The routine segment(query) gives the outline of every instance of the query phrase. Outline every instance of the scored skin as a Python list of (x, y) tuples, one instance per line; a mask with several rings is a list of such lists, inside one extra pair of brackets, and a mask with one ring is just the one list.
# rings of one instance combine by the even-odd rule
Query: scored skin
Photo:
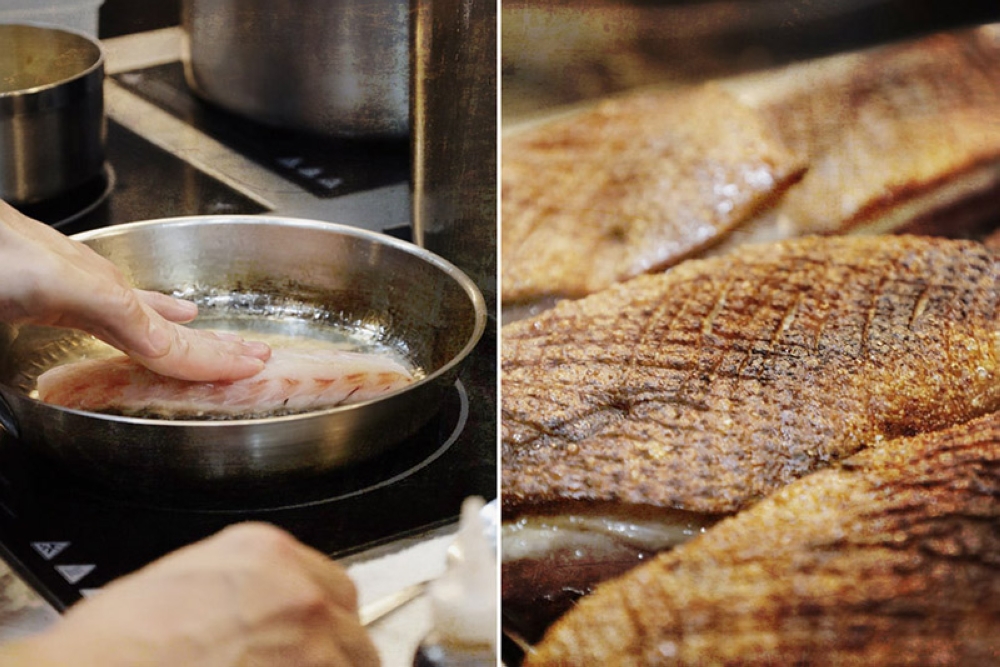
[(978, 243), (913, 237), (815, 237), (746, 248), (733, 257), (688, 261), (663, 274), (643, 277), (502, 328), (502, 493), (507, 517), (555, 501), (598, 501), (665, 507), (715, 514), (736, 512), (788, 483), (876, 441), (962, 422), (1000, 407), (1000, 363), (997, 351), (998, 264), (995, 256)]
[(767, 127), (758, 113), (737, 103), (731, 95), (710, 83), (684, 92), (668, 91), (634, 93), (505, 138), (502, 177), (502, 288), (504, 304), (532, 301), (547, 297), (582, 296), (648, 271), (662, 269), (717, 240), (787, 188), (801, 174), (803, 167)]
[(884, 443), (845, 460), (841, 466), (817, 472), (784, 488), (747, 511), (722, 522), (703, 535), (612, 582), (605, 583), (556, 623), (526, 662), (526, 667), (589, 665), (794, 665), (988, 665), (1000, 660), (1000, 428), (1000, 416), (996, 413), (949, 429)]

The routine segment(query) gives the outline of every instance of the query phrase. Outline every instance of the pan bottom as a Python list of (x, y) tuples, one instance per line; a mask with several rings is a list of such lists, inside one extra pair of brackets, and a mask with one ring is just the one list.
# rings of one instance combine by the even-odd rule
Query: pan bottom
[(75, 493), (101, 500), (109, 500), (121, 505), (177, 510), (195, 513), (240, 513), (248, 511), (281, 510), (335, 502), (359, 496), (396, 483), (405, 483), (405, 479), (429, 465), (454, 445), (463, 431), (469, 417), (469, 397), (461, 381), (457, 380), (445, 393), (438, 410), (422, 428), (398, 445), (370, 459), (324, 472), (299, 471), (285, 474), (266, 474), (237, 481), (216, 481), (208, 485), (164, 485), (153, 478), (123, 481), (119, 484), (77, 475), (58, 461), (48, 460), (9, 436), (2, 436), (2, 445), (19, 450), (23, 465), (32, 465), (35, 475), (51, 479), (50, 483), (72, 487)]

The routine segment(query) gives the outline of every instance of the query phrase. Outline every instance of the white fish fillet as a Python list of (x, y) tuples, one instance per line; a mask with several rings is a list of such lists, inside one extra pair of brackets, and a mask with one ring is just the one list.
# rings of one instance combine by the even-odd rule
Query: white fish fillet
[(333, 348), (306, 345), (301, 347), (274, 347), (265, 369), (255, 376), (234, 382), (191, 382), (161, 376), (139, 365), (124, 355), (71, 362), (51, 369), (39, 376), (37, 383), (38, 399), (46, 403), (79, 410), (163, 417), (234, 417), (252, 415), (293, 413), (326, 408), (369, 400), (407, 386), (414, 381), (414, 375), (403, 365), (389, 356), (372, 353), (351, 352)]

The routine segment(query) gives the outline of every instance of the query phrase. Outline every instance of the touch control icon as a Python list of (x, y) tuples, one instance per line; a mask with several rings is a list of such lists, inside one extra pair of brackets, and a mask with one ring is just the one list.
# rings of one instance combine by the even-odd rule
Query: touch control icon
[(49, 541), (45, 542), (31, 542), (31, 547), (46, 560), (51, 560), (70, 546), (71, 543), (66, 541)]
[(92, 564), (69, 564), (67, 565), (58, 565), (54, 567), (69, 583), (73, 584), (77, 583), (94, 570), (96, 566)]

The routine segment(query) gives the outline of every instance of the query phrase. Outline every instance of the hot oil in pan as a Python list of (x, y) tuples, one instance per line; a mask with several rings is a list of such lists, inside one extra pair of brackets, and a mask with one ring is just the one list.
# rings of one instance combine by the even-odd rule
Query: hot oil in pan
[(246, 340), (263, 342), (273, 347), (300, 347), (382, 355), (389, 357), (403, 365), (418, 378), (424, 374), (400, 347), (372, 337), (370, 332), (344, 325), (319, 324), (308, 321), (290, 319), (278, 320), (263, 320), (249, 317), (247, 318), (201, 319), (193, 323), (191, 327), (235, 334)]
[[(404, 338), (397, 335), (376, 315), (367, 315), (362, 318), (344, 317), (330, 310), (294, 299), (276, 298), (267, 293), (250, 293), (192, 294), (177, 294), (199, 303), (200, 317), (193, 323), (194, 327), (234, 333), (247, 340), (254, 340), (266, 343), (276, 350), (283, 347), (311, 350), (333, 350), (374, 355), (391, 359), (407, 369), (416, 382), (426, 375)], [(282, 410), (250, 415), (255, 418), (264, 418), (294, 413)]]
[(174, 296), (191, 300), (199, 304), (199, 318), (190, 325), (194, 327), (234, 332), (247, 338), (278, 337), (281, 344), (290, 337), (302, 341), (324, 342), (345, 351), (387, 355), (407, 367), (417, 377), (422, 377), (424, 373), (405, 339), (391, 329), (376, 312), (358, 316), (337, 313), (333, 310), (294, 298), (275, 297), (270, 292), (206, 292), (196, 288), (175, 292)]

